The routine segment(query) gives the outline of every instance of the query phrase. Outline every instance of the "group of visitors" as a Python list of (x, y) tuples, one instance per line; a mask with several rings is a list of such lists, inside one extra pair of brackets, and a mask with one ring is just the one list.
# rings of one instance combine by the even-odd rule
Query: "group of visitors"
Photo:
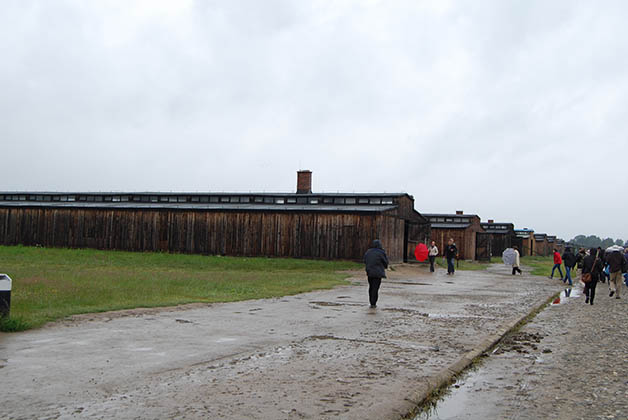
[[(553, 250), (554, 265), (549, 278), (552, 279), (557, 269), (563, 282), (573, 286), (571, 271), (581, 269), (581, 279), (585, 285), (584, 289), (585, 303), (593, 305), (595, 297), (596, 286), (598, 282), (605, 283), (608, 279), (609, 296), (620, 299), (622, 285), (628, 278), (628, 247), (622, 251), (619, 247), (615, 250), (605, 251), (601, 247), (588, 249), (581, 248), (577, 254), (573, 254), (571, 247), (566, 247), (564, 252), (561, 256), (557, 249)], [(565, 267), (565, 275), (564, 277), (561, 268), (562, 263)]]
[[(369, 286), (369, 298), (370, 308), (377, 308), (378, 294), (382, 278), (386, 278), (385, 270), (389, 264), (387, 256), (380, 240), (374, 240), (364, 256), (364, 260)], [(448, 275), (453, 275), (455, 271), (454, 262), (458, 255), (458, 250), (452, 237), (445, 248), (445, 257), (447, 261)], [(434, 265), (436, 257), (439, 253), (435, 241), (432, 241), (428, 250), (428, 257), (430, 264), (430, 271), (435, 272)]]

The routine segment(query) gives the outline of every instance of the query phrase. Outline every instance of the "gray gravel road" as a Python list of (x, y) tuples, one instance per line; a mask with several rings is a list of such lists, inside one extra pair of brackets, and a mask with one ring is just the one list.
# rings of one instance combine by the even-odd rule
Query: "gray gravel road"
[(623, 299), (609, 298), (607, 285), (599, 283), (594, 306), (585, 304), (581, 285), (577, 285), (567, 298), (563, 292), (560, 304), (549, 306), (517, 333), (505, 340), (490, 357), (486, 358), (478, 368), (459, 380), (435, 410), (418, 416), (416, 420), (476, 419), (628, 419), (628, 298), (624, 287)]
[(129, 311), (85, 316), (21, 334), (0, 334), (0, 419), (42, 418), (59, 419), (85, 418), (146, 419), (289, 419), (296, 418), (397, 419), (413, 393), (427, 387), (427, 378), (451, 365), (501, 327), (527, 313), (539, 300), (561, 289), (551, 280), (527, 275), (511, 277), (509, 267), (493, 266), (489, 272), (460, 272), (450, 278), (441, 270), (434, 274), (415, 266), (398, 266), (383, 284), (377, 310), (368, 309), (365, 274), (357, 272), (352, 285), (289, 297), (169, 310)]

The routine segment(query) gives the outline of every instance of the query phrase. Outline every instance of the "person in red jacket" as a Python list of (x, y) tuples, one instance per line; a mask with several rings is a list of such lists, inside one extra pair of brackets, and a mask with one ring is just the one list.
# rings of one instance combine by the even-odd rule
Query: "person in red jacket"
[(554, 271), (558, 268), (559, 273), (561, 277), (560, 279), (563, 280), (563, 274), (561, 269), (562, 259), (560, 254), (556, 248), (555, 247), (553, 251), (554, 265), (551, 274), (548, 278), (553, 279)]

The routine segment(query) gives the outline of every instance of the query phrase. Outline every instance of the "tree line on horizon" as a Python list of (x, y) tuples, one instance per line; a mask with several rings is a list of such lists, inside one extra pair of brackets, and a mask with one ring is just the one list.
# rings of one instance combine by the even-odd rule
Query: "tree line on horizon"
[(607, 238), (603, 239), (595, 235), (578, 235), (568, 242), (577, 244), (577, 245), (589, 248), (596, 247), (606, 248), (614, 245), (618, 245), (623, 246), (628, 242), (618, 238), (619, 239)]

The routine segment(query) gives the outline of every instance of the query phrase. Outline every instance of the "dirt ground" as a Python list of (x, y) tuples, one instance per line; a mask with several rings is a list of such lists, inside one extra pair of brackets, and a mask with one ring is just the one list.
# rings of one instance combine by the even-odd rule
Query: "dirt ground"
[(625, 292), (620, 300), (609, 297), (607, 284), (598, 284), (594, 306), (585, 304), (581, 285), (577, 284), (569, 293), (563, 293), (559, 304), (549, 306), (519, 331), (506, 339), (475, 370), (464, 376), (451, 388), (451, 392), (429, 412), (418, 416), (415, 420), (478, 419), (531, 419), (628, 419), (628, 303)]
[(17, 419), (43, 418), (192, 419), (294, 419), (299, 418), (392, 419), (401, 417), (400, 407), (417, 389), (426, 388), (426, 379), (450, 365), (509, 322), (524, 315), (541, 300), (562, 289), (555, 281), (529, 275), (511, 277), (509, 267), (496, 265), (484, 272), (458, 272), (451, 278), (442, 269), (431, 275), (424, 267), (399, 265), (383, 283), (377, 309), (369, 309), (365, 276), (358, 272), (349, 286), (283, 298), (155, 310), (140, 310), (77, 317), (30, 332), (0, 335), (0, 370), (3, 390), (0, 394), (0, 418)]

